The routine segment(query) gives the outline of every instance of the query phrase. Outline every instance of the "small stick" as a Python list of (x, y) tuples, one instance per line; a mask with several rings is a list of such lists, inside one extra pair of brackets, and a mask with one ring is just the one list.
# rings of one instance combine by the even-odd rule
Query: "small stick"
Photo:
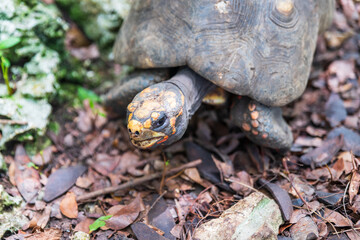
[(0, 119), (0, 124), (16, 125), (27, 125), (28, 123), (24, 121), (14, 120), (4, 119)]
[[(133, 187), (152, 180), (157, 178), (162, 177), (163, 172), (159, 172), (131, 180), (123, 184), (115, 186), (109, 187), (99, 190), (88, 193), (77, 197), (77, 202), (83, 201), (89, 199), (102, 195), (111, 193)], [(190, 162), (181, 166), (171, 169), (169, 169), (166, 173), (166, 175), (169, 175), (174, 174), (185, 169), (194, 167), (200, 164), (201, 164), (201, 160), (197, 160)]]

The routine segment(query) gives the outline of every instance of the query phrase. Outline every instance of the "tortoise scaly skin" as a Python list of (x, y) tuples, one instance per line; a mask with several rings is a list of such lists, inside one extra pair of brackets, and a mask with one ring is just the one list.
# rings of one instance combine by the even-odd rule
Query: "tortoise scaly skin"
[(292, 143), (293, 138), (291, 130), (282, 117), (282, 112), (280, 107), (269, 107), (249, 98), (245, 97), (237, 100), (231, 110), (231, 117), (232, 121), (237, 123), (241, 128), (247, 137), (254, 142), (259, 143), (263, 146), (273, 148), (280, 150), (285, 150), (290, 148)]
[[(149, 87), (135, 97), (129, 107), (128, 128), (132, 142), (138, 147), (146, 149), (170, 144), (179, 139), (185, 131), (190, 117), (198, 108), (205, 95), (213, 90), (215, 85), (235, 95), (244, 97), (236, 101), (231, 113), (234, 124), (242, 128), (248, 138), (260, 145), (280, 149), (289, 149), (292, 143), (292, 135), (289, 127), (281, 116), (281, 107), (298, 98), (303, 92), (307, 84), (318, 34), (324, 31), (331, 22), (335, 4), (334, 0), (181, 0), (174, 1), (161, 0), (138, 0), (133, 3), (129, 16), (124, 22), (114, 47), (115, 58), (120, 63), (134, 66), (142, 69), (183, 67), (179, 73), (169, 80), (152, 85), (148, 82)], [(110, 97), (112, 103), (123, 100), (125, 95), (130, 96), (125, 87)], [(135, 87), (140, 93), (145, 86), (137, 83), (134, 79), (129, 79), (128, 86), (132, 86), (132, 94)], [(155, 128), (157, 114), (165, 117), (164, 125), (160, 128)], [(168, 89), (175, 87), (176, 96), (172, 97)], [(184, 101), (178, 96), (178, 91), (182, 92)], [(104, 104), (116, 109), (116, 104)], [(184, 112), (179, 115), (181, 107)]]

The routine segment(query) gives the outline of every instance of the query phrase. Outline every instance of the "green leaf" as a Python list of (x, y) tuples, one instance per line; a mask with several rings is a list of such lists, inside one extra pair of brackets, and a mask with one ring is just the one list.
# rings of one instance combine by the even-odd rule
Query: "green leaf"
[(95, 231), (101, 227), (105, 226), (106, 224), (106, 222), (105, 221), (111, 218), (114, 215), (106, 215), (108, 216), (103, 216), (97, 219), (94, 223), (89, 226), (90, 233), (94, 231)]
[(19, 43), (21, 40), (21, 38), (15, 37), (11, 37), (7, 39), (0, 42), (0, 50), (3, 49), (7, 49), (12, 47)]
[(31, 167), (35, 169), (39, 169), (33, 162), (29, 162), (27, 165), (27, 167), (30, 167), (31, 169)]
[(78, 87), (77, 91), (78, 95), (78, 99), (79, 98), (81, 102), (85, 100), (85, 99), (89, 99), (90, 100), (90, 104), (96, 102), (100, 102), (101, 100), (101, 98), (94, 92), (90, 90), (86, 89), (82, 87)]
[(48, 126), (51, 131), (57, 135), (60, 131), (60, 127), (61, 128), (58, 122), (53, 121), (51, 122), (50, 122)]
[(10, 61), (8, 59), (3, 56), (1, 56), (1, 61), (5, 68), (9, 68), (10, 66)]
[(102, 117), (106, 118), (106, 113), (102, 112), (98, 112), (98, 115)]

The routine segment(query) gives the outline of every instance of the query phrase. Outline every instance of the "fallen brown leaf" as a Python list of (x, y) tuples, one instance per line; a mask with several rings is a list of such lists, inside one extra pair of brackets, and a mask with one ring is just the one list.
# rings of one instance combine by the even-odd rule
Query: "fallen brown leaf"
[(230, 188), (231, 188), (239, 194), (245, 196), (249, 195), (253, 190), (250, 188), (253, 188), (253, 184), (254, 184), (253, 180), (249, 174), (245, 171), (241, 171), (236, 173), (236, 177), (231, 177), (230, 179), (232, 183), (230, 184)]
[(47, 206), (43, 212), (41, 216), (38, 220), (37, 225), (39, 228), (44, 229), (46, 226), (49, 220), (50, 220), (51, 208), (50, 206)]
[(53, 146), (50, 146), (46, 148), (41, 152), (37, 154), (32, 158), (32, 162), (38, 166), (42, 166), (47, 164), (52, 160), (53, 154), (56, 150), (57, 149)]
[(328, 221), (329, 221), (335, 224), (335, 226), (340, 227), (345, 227), (352, 226), (352, 224), (351, 220), (345, 217), (339, 213), (335, 211), (331, 210), (327, 208), (325, 208), (324, 214), (324, 218)]
[(28, 236), (27, 235), (26, 240), (60, 240), (62, 235), (62, 231), (60, 229), (50, 228), (49, 229), (45, 229), (44, 232), (38, 232), (34, 233), (30, 236)]
[(85, 219), (78, 223), (75, 228), (74, 230), (77, 231), (81, 231), (87, 233), (89, 233), (89, 227), (94, 221), (94, 219), (89, 218), (85, 218)]
[(319, 237), (319, 232), (317, 226), (311, 218), (311, 217), (306, 216), (306, 217), (301, 218), (297, 223), (290, 228), (291, 236), (294, 239), (317, 239), (318, 235)]
[(41, 188), (40, 179), (38, 171), (33, 168), (28, 166), (28, 163), (30, 163), (30, 159), (27, 154), (23, 146), (19, 144), (16, 148), (15, 157), (15, 172), (14, 176), (16, 185), (19, 191), (26, 202), (35, 203), (35, 198)]
[(60, 210), (62, 214), (69, 218), (77, 218), (78, 214), (78, 206), (76, 200), (76, 195), (72, 192), (68, 192), (65, 196), (60, 203)]
[(80, 176), (86, 171), (87, 167), (79, 165), (78, 166), (74, 166), (66, 168), (59, 169), (50, 175), (48, 179), (47, 183), (45, 187), (45, 191), (43, 200), (46, 202), (50, 202), (64, 193), (74, 185), (78, 177)]
[(142, 200), (139, 193), (136, 198), (129, 204), (125, 206), (115, 208), (115, 207), (109, 209), (108, 213), (109, 215), (113, 215), (110, 219), (106, 221), (106, 227), (110, 228), (114, 230), (120, 230), (128, 226), (133, 223), (138, 216), (140, 212), (144, 209), (142, 201)]
[(354, 171), (351, 178), (350, 182), (349, 191), (349, 200), (350, 204), (352, 204), (354, 197), (358, 194), (360, 183), (360, 173), (356, 171)]

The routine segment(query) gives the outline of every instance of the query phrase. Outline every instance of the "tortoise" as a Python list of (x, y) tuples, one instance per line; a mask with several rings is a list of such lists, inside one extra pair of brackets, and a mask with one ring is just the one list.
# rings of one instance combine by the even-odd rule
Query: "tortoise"
[(199, 107), (203, 98), (217, 86), (234, 95), (238, 95), (231, 109), (231, 119), (235, 125), (240, 127), (248, 138), (258, 144), (270, 148), (287, 150), (291, 147), (293, 139), (292, 132), (282, 116), (281, 107), (291, 102), (300, 96), (306, 88), (318, 36), (330, 25), (335, 5), (334, 0), (181, 0), (174, 1), (161, 0), (136, 0), (133, 4), (128, 17), (123, 23), (114, 46), (114, 56), (119, 63), (133, 66), (143, 70), (131, 75), (124, 80), (122, 85), (111, 90), (106, 96), (105, 105), (109, 112), (118, 113), (125, 112), (125, 106), (133, 99), (127, 107), (127, 126), (131, 141), (137, 147), (143, 149), (153, 149), (160, 146), (166, 146), (180, 139), (186, 131), (189, 120)]

